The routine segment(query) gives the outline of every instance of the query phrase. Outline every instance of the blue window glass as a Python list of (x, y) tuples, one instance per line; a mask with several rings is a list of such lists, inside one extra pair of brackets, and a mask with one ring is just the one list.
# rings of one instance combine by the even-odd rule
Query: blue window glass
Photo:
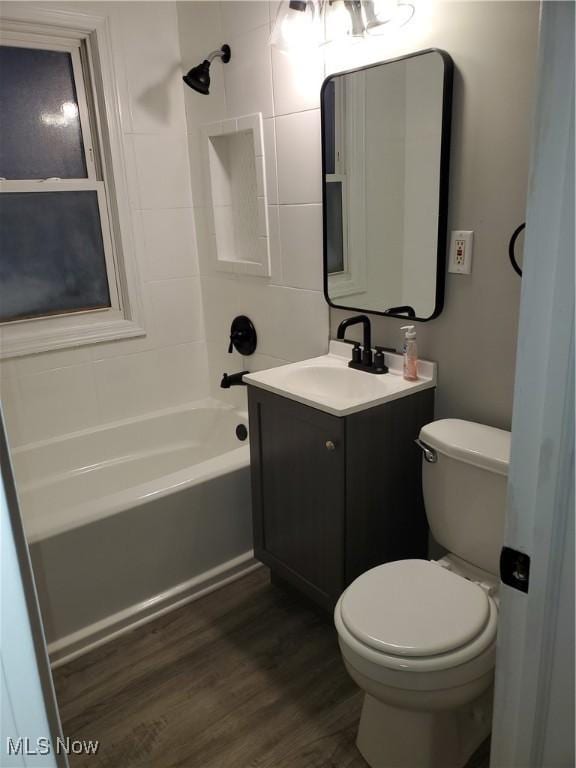
[(7, 179), (86, 178), (87, 173), (73, 72), (71, 55), (67, 52), (42, 50), (10, 46), (0, 46), (0, 176)]
[(336, 273), (344, 271), (344, 238), (342, 198), (343, 190), (341, 182), (326, 182), (325, 186), (326, 204), (327, 252), (327, 269), (329, 274)]
[(96, 191), (64, 191), (35, 193), (4, 193), (0, 195), (0, 322), (111, 306), (97, 196)]

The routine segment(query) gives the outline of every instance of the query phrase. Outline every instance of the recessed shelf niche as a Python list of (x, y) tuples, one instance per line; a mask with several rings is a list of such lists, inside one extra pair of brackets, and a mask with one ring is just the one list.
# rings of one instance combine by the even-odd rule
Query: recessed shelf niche
[(207, 147), (208, 169), (212, 233), (215, 238), (217, 268), (223, 271), (262, 276), (270, 276), (269, 233), (262, 123), (262, 117), (259, 113), (204, 125), (203, 130)]

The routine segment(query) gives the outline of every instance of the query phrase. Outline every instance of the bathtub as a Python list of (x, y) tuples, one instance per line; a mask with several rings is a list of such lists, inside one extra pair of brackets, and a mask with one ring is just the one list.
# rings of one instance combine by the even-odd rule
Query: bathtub
[(247, 425), (247, 414), (217, 401), (209, 400), (18, 448), (12, 452), (21, 506), (52, 662), (57, 665), (131, 628), (242, 575), (253, 568), (248, 443), (236, 437), (236, 426)]

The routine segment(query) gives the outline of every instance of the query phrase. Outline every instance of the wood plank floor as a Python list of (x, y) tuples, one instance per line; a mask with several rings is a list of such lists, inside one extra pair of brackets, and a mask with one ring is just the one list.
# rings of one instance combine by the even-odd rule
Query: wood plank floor
[[(367, 768), (354, 744), (362, 697), (343, 667), (334, 630), (329, 620), (296, 595), (271, 585), (267, 569), (260, 569), (225, 588), (162, 617), (54, 671), (54, 676), (65, 736), (101, 741), (97, 756), (71, 757), (71, 768), (305, 768)], [(485, 749), (478, 752), (469, 768), (483, 768), (488, 765)]]

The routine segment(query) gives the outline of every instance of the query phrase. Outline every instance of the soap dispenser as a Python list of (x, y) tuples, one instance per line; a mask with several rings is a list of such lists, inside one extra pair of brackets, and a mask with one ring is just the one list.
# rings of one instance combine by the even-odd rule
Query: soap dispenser
[(401, 330), (405, 331), (405, 335), (403, 351), (403, 376), (406, 381), (416, 381), (418, 378), (418, 360), (415, 325), (401, 326)]

